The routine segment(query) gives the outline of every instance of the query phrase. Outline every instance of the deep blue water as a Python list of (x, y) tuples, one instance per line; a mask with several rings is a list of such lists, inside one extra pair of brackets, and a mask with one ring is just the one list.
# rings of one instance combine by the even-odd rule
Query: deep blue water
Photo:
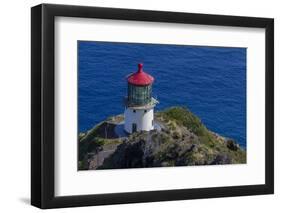
[(144, 70), (156, 78), (153, 87), (153, 94), (161, 103), (157, 105), (156, 110), (160, 110), (168, 107), (177, 105), (186, 106), (194, 113), (201, 118), (202, 122), (211, 130), (227, 137), (235, 139), (241, 146), (246, 147), (246, 48), (214, 47), (152, 44), (120, 43), (102, 42), (78, 41), (78, 61), (79, 83), (78, 88), (79, 92), (78, 103), (79, 112), (78, 119), (79, 131), (85, 131), (110, 116), (123, 113), (124, 107), (122, 103), (122, 99), (126, 94), (127, 85), (125, 77), (130, 73), (137, 70), (137, 64), (141, 62), (144, 64)]

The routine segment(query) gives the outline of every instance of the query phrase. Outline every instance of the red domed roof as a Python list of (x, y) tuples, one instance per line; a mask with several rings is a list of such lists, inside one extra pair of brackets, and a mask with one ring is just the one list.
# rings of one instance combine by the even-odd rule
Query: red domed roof
[(143, 71), (143, 64), (138, 64), (138, 70), (137, 72), (132, 74), (127, 77), (128, 81), (130, 84), (142, 86), (152, 84), (154, 80), (154, 78), (150, 75)]

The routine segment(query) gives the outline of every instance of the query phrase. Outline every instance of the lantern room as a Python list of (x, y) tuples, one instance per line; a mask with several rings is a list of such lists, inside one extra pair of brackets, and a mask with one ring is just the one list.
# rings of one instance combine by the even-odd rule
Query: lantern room
[(138, 106), (145, 105), (151, 102), (152, 94), (152, 84), (154, 80), (154, 78), (148, 74), (143, 71), (143, 64), (138, 64), (138, 71), (128, 76), (127, 81), (128, 79), (128, 84), (127, 105), (130, 106)]

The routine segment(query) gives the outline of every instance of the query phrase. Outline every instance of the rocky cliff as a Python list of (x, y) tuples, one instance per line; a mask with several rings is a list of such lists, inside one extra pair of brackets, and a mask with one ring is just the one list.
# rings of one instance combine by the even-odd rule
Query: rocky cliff
[(122, 125), (123, 117), (120, 115), (111, 117), (84, 133), (79, 133), (79, 170), (100, 169), (135, 168), (173, 166), (207, 165), (224, 164), (239, 164), (246, 163), (246, 151), (240, 147), (234, 140), (221, 136), (207, 129), (197, 116), (191, 113), (187, 108), (179, 107), (172, 107), (160, 112), (155, 113), (155, 121), (160, 128), (149, 132), (139, 132), (129, 135), (122, 133)]

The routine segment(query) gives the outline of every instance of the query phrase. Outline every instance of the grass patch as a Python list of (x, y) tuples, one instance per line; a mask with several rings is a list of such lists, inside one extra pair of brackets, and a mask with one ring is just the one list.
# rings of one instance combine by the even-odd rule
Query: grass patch
[(178, 125), (183, 126), (184, 126), (199, 137), (201, 143), (208, 144), (212, 147), (214, 147), (215, 139), (209, 132), (200, 119), (185, 107), (172, 107), (160, 113), (160, 116), (162, 116), (164, 120), (170, 120), (177, 123)]
[(175, 121), (178, 125), (182, 125), (189, 129), (193, 132), (198, 135), (203, 135), (206, 130), (206, 127), (202, 124), (201, 120), (187, 109), (188, 108), (182, 107), (172, 107), (162, 112), (161, 114), (164, 118), (164, 120), (171, 120)]

